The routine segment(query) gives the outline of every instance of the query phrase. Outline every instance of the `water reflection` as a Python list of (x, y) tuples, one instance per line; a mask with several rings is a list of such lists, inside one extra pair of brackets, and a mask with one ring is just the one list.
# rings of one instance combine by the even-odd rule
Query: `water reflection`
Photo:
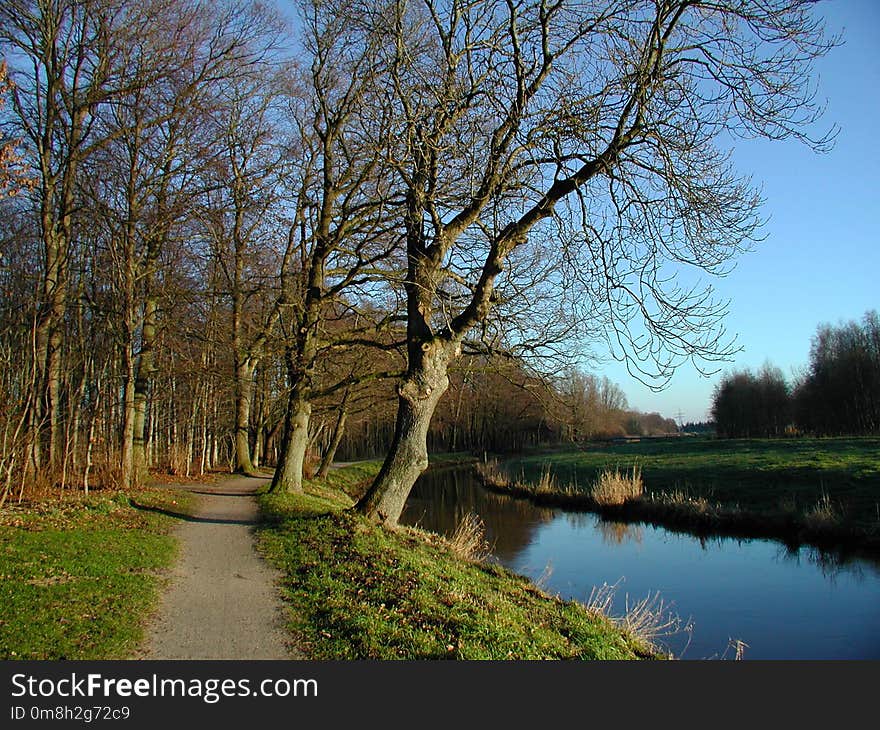
[(612, 612), (622, 614), (629, 603), (657, 592), (685, 620), (695, 621), (689, 645), (669, 646), (689, 658), (723, 657), (732, 638), (746, 643), (745, 658), (880, 658), (880, 566), (877, 561), (810, 548), (793, 548), (774, 541), (723, 538), (671, 532), (651, 525), (612, 523), (590, 513), (563, 512), (485, 491), (474, 481), (468, 469), (429, 472), (416, 484), (401, 521), (450, 536), (461, 517), (473, 511), (485, 522), (487, 538), (499, 562), (539, 582), (550, 593), (586, 602), (595, 586), (619, 584)]
[(503, 564), (515, 560), (522, 551), (531, 544), (537, 527), (552, 521), (555, 516), (554, 510), (534, 506), (526, 501), (492, 493), (476, 486), (468, 469), (447, 469), (428, 472), (419, 479), (412, 492), (401, 517), (401, 523), (423, 528), (450, 537), (459, 523), (469, 512), (480, 516), (484, 524), (488, 543), (492, 546), (493, 553)]
[(627, 542), (633, 542), (637, 544), (641, 544), (643, 539), (643, 532), (640, 526), (636, 524), (630, 524), (608, 521), (597, 517), (595, 525), (600, 533), (605, 544), (610, 545), (621, 545)]
[(873, 579), (880, 579), (880, 564), (875, 557), (824, 550), (810, 546), (795, 546), (783, 544), (779, 546), (777, 554), (778, 560), (788, 562), (796, 566), (805, 565), (814, 566), (827, 579), (832, 581), (843, 575), (861, 581)]

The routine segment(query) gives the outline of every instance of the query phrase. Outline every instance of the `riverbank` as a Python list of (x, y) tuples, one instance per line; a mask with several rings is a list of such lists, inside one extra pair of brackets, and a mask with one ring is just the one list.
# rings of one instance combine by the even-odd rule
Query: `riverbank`
[(259, 530), (259, 544), (266, 558), (284, 573), (283, 593), (289, 607), (289, 627), (297, 644), (313, 659), (624, 659), (657, 658), (661, 655), (637, 632), (577, 602), (564, 601), (543, 592), (525, 578), (493, 565), (462, 557), (461, 545), (424, 531), (403, 527), (392, 532), (364, 520), (348, 509), (381, 465), (372, 461), (333, 471), (326, 480), (307, 480), (305, 494), (262, 494), (261, 507), (266, 520)]
[[(192, 497), (178, 490), (147, 488), (131, 493), (107, 490), (85, 495), (73, 492), (20, 505), (6, 505), (0, 513), (0, 659), (61, 660), (130, 658), (143, 640), (145, 621), (157, 603), (164, 577), (176, 554), (176, 543), (170, 531), (176, 522), (171, 514), (188, 512)], [(146, 509), (136, 509), (129, 499), (133, 498)]]
[[(550, 452), (479, 464), (475, 468), (483, 486), (493, 491), (530, 500), (536, 504), (597, 513), (613, 521), (642, 522), (690, 534), (775, 539), (793, 546), (805, 544), (829, 550), (880, 552), (880, 462), (874, 450), (877, 440), (833, 439), (781, 442), (758, 441), (728, 442), (689, 440)], [(598, 487), (604, 480), (618, 483), (618, 494), (608, 497)], [(634, 473), (639, 484), (631, 484)]]

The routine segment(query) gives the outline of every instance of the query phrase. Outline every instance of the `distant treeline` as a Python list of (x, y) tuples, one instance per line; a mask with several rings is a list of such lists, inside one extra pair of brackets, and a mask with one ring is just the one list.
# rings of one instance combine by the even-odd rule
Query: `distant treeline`
[(718, 384), (713, 395), (712, 415), (718, 435), (724, 437), (773, 437), (791, 433), (807, 433), (817, 435), (866, 435), (880, 432), (880, 320), (876, 311), (869, 311), (860, 322), (853, 321), (836, 326), (820, 325), (812, 341), (809, 366), (803, 375), (789, 383), (779, 369), (767, 364), (758, 372), (742, 371), (729, 374)]
[(699, 434), (706, 435), (715, 433), (715, 424), (710, 421), (705, 422), (687, 422), (680, 429), (683, 434)]
[[(449, 394), (439, 405), (428, 435), (429, 451), (517, 452), (530, 447), (630, 436), (655, 436), (679, 432), (675, 421), (656, 413), (645, 413), (629, 408), (623, 391), (606, 377), (600, 377), (572, 369), (552, 381), (529, 374), (521, 364), (514, 361), (488, 361), (482, 358), (476, 358), (451, 374)], [(336, 456), (344, 460), (362, 458), (382, 453), (393, 436), (394, 414), (392, 409), (375, 408), (376, 401), (370, 401), (371, 405), (358, 415), (352, 415)]]

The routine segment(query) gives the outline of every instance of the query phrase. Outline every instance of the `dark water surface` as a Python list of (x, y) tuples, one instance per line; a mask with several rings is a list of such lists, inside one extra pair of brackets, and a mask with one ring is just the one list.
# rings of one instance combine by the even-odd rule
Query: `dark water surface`
[(732, 658), (731, 639), (746, 642), (745, 659), (880, 659), (880, 563), (863, 559), (837, 560), (808, 547), (794, 550), (770, 540), (703, 539), (644, 525), (606, 522), (596, 515), (535, 506), (527, 501), (494, 494), (482, 488), (467, 468), (428, 471), (414, 487), (401, 522), (450, 535), (461, 518), (472, 511), (481, 517), (498, 562), (541, 583), (546, 591), (586, 602), (595, 586), (618, 584), (611, 613), (622, 614), (627, 605), (656, 593), (684, 621), (692, 621), (693, 630), (666, 637), (662, 643), (683, 659)]

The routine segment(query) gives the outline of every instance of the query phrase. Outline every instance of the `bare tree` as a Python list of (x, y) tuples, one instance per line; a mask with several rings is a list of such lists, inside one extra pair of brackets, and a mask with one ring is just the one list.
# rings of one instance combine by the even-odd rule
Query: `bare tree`
[(802, 431), (825, 435), (857, 434), (861, 435), (876, 434), (880, 428), (880, 319), (876, 311), (867, 311), (860, 322), (852, 321), (833, 326), (826, 324), (818, 327), (812, 341), (809, 364), (797, 383), (793, 394), (797, 424)]
[[(27, 169), (23, 164), (23, 157), (17, 150), (18, 140), (8, 138), (0, 132), (0, 199), (14, 195), (34, 185), (36, 181), (29, 176)], [(7, 96), (13, 88), (13, 84), (9, 79), (6, 61), (0, 60), (0, 113), (2, 113), (7, 101)]]
[[(398, 386), (398, 411), (394, 440), (378, 477), (357, 507), (374, 520), (395, 525), (415, 479), (427, 466), (426, 434), (434, 411), (448, 384), (447, 368), (460, 356), (463, 339), (492, 312), (498, 277), (530, 239), (561, 250), (569, 264), (563, 283), (576, 289), (586, 317), (595, 318), (636, 368), (664, 376), (682, 359), (711, 360), (731, 351), (721, 336), (724, 307), (714, 301), (710, 291), (677, 286), (681, 268), (718, 274), (758, 231), (759, 196), (729, 165), (725, 149), (732, 135), (795, 138), (822, 149), (828, 139), (811, 140), (808, 129), (819, 113), (810, 82), (810, 62), (830, 48), (807, 0), (697, 2), (690, 0), (611, 1), (590, 5), (562, 0), (398, 1), (381, 16), (389, 42), (388, 73), (396, 121), (388, 155), (407, 193), (401, 216), (406, 233), (407, 373)], [(458, 299), (443, 295), (452, 287)]]
[(48, 421), (48, 462), (54, 467), (59, 461), (61, 446), (61, 362), (63, 338), (63, 320), (68, 302), (68, 271), (75, 201), (75, 183), (81, 162), (91, 149), (90, 131), (95, 111), (116, 89), (121, 69), (113, 45), (125, 7), (98, 2), (74, 2), (42, 3), (25, 0), (4, 3), (0, 12), (0, 41), (17, 63), (12, 69), (14, 107), (22, 135), (33, 153), (33, 167), (39, 177), (38, 200), (43, 263), (39, 314), (36, 327), (37, 397), (32, 402), (30, 422), (33, 433), (30, 460), (35, 467), (42, 461), (37, 432), (45, 416)]
[[(288, 240), (295, 241), (295, 270), (286, 270), (281, 319), (289, 392), (279, 457), (271, 489), (301, 491), (305, 456), (309, 445), (309, 427), (313, 399), (344, 388), (365, 377), (379, 377), (379, 373), (352, 374), (337, 382), (320, 383), (315, 375), (319, 361), (335, 350), (369, 341), (367, 334), (382, 330), (384, 315), (378, 323), (357, 315), (385, 279), (379, 268), (398, 244), (388, 227), (386, 211), (392, 192), (381, 164), (382, 140), (384, 136), (383, 90), (375, 67), (384, 40), (375, 27), (345, 20), (351, 15), (345, 2), (306, 2), (301, 3), (304, 52), (311, 62), (300, 84), (302, 91), (293, 112), (302, 151), (297, 183), (297, 208)], [(345, 320), (358, 323), (362, 336), (334, 324)], [(378, 335), (373, 340), (379, 348), (383, 346)]]
[(118, 317), (107, 326), (119, 331), (123, 362), (122, 482), (127, 484), (146, 476), (147, 407), (150, 387), (156, 371), (156, 349), (160, 320), (157, 284), (169, 240), (192, 213), (206, 182), (200, 172), (215, 160), (218, 141), (225, 138), (207, 123), (212, 112), (227, 102), (217, 91), (222, 84), (262, 69), (262, 60), (273, 41), (274, 17), (241, 3), (226, 3), (218, 17), (201, 5), (184, 0), (165, 1), (148, 34), (137, 37), (123, 51), (127, 57), (128, 89), (97, 115), (94, 127), (107, 142), (86, 161), (89, 175), (79, 186), (91, 192), (91, 208), (106, 227), (110, 266), (118, 293)]
[(245, 473), (255, 472), (251, 449), (251, 413), (255, 372), (276, 330), (281, 308), (277, 276), (268, 276), (268, 270), (282, 268), (284, 256), (276, 253), (272, 243), (281, 224), (284, 201), (281, 188), (286, 162), (279, 123), (282, 87), (272, 76), (262, 72), (247, 76), (243, 74), (223, 85), (218, 94), (222, 102), (212, 115), (216, 131), (218, 154), (208, 169), (209, 179), (205, 199), (203, 218), (229, 296), (235, 402), (235, 448), (237, 469)]

